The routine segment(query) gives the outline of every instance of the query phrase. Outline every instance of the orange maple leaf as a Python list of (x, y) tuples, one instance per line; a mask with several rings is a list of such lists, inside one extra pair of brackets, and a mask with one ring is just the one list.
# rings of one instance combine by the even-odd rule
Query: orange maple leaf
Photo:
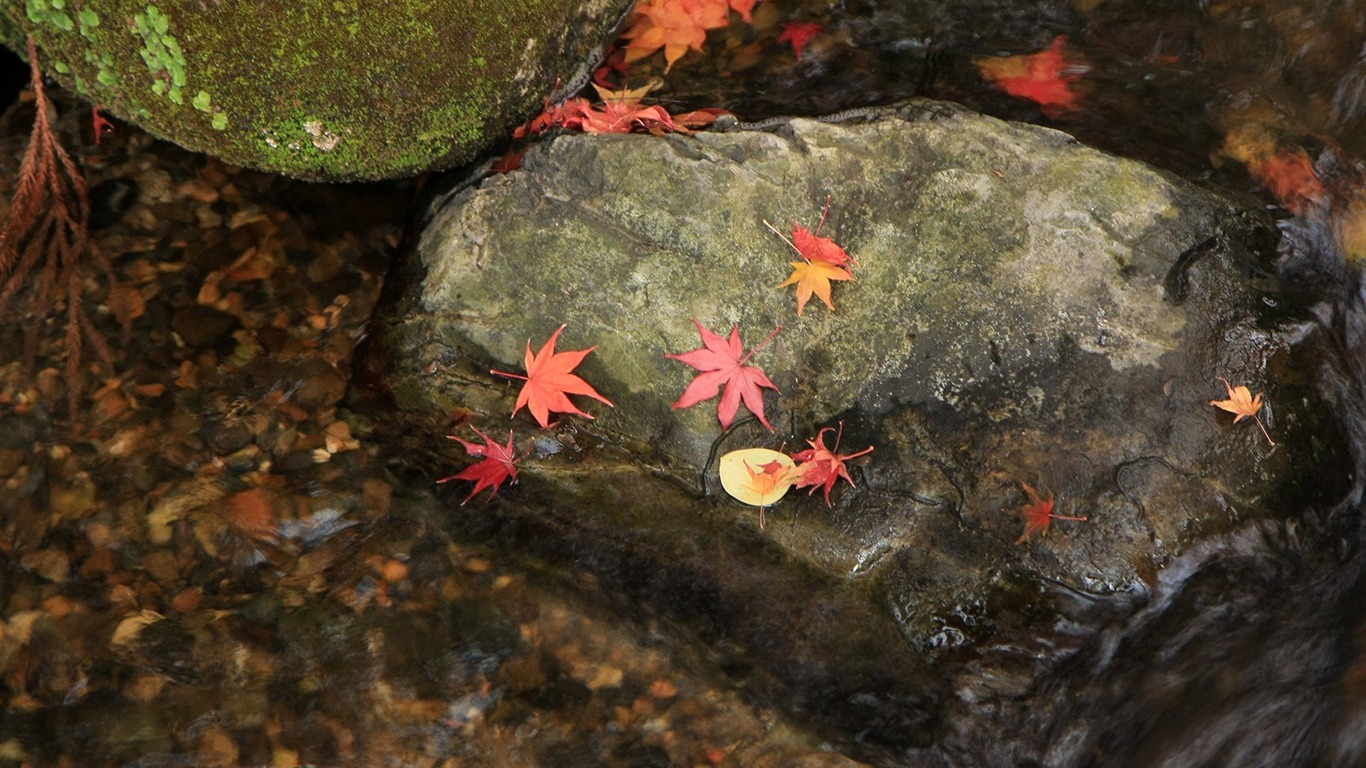
[[(776, 460), (760, 465), (758, 473), (747, 461), (743, 465), (750, 477), (750, 481), (747, 485), (747, 489), (762, 499), (766, 499), (770, 497), (780, 498), (792, 481), (791, 471), (789, 467), (780, 461)], [(760, 504), (759, 525), (762, 530), (765, 526), (765, 505)]]
[(512, 432), (509, 432), (509, 442), (505, 445), (495, 443), (485, 434), (475, 427), (471, 426), (474, 432), (484, 439), (484, 445), (468, 442), (454, 435), (448, 435), (448, 439), (459, 441), (470, 456), (480, 456), (484, 459), (469, 466), (457, 474), (437, 480), (438, 484), (456, 480), (467, 480), (476, 482), (474, 488), (461, 505), (463, 506), (482, 490), (486, 488), (490, 489), (489, 499), (496, 495), (498, 488), (505, 482), (510, 480), (512, 484), (516, 483), (517, 473)]
[(779, 289), (795, 284), (798, 309), (798, 317), (802, 316), (805, 305), (813, 295), (818, 296), (830, 310), (834, 310), (831, 294), (831, 281), (846, 281), (855, 279), (846, 268), (821, 260), (789, 262), (794, 270), (785, 282), (779, 284)]
[(663, 48), (666, 60), (666, 71), (691, 48), (701, 53), (707, 30), (726, 27), (729, 7), (725, 0), (645, 0), (635, 7), (633, 26), (621, 35), (629, 41), (625, 47), (625, 62), (631, 63)]
[(1025, 528), (1023, 533), (1014, 543), (1019, 544), (1024, 543), (1035, 531), (1045, 536), (1052, 519), (1078, 521), (1086, 521), (1087, 517), (1057, 515), (1053, 512), (1055, 504), (1053, 495), (1050, 491), (1046, 499), (1041, 498), (1037, 491), (1027, 483), (1021, 482), (1021, 486), (1027, 495), (1030, 503), (1020, 509), (1025, 521)]
[(819, 235), (829, 210), (830, 200), (828, 196), (821, 218), (814, 232), (797, 224), (793, 224), (792, 239), (788, 240), (765, 219), (764, 224), (793, 248), (803, 258), (804, 262), (790, 262), (794, 272), (780, 285), (779, 289), (795, 284), (798, 303), (798, 317), (802, 315), (805, 305), (813, 294), (819, 297), (830, 310), (834, 311), (830, 281), (845, 281), (854, 279), (847, 265), (851, 263), (858, 264), (840, 246), (830, 239)]
[(1262, 393), (1252, 395), (1248, 387), (1242, 385), (1235, 387), (1225, 378), (1216, 377), (1226, 385), (1228, 399), (1222, 400), (1209, 400), (1210, 405), (1226, 411), (1235, 414), (1234, 423), (1251, 416), (1257, 423), (1269, 443), (1274, 446), (1275, 444), (1258, 415), (1263, 405)]
[(560, 325), (537, 354), (533, 353), (528, 339), (525, 359), (526, 375), (490, 370), (494, 374), (525, 381), (517, 399), (512, 416), (525, 405), (543, 429), (549, 426), (549, 412), (570, 413), (593, 419), (591, 415), (581, 411), (570, 402), (567, 395), (582, 395), (595, 398), (611, 406), (611, 402), (594, 390), (592, 386), (572, 372), (596, 346), (583, 350), (556, 353), (554, 348), (558, 337), (567, 325)]

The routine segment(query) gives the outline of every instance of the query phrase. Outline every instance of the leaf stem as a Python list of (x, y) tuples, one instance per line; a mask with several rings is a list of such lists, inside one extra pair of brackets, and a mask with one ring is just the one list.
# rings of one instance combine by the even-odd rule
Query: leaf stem
[(776, 329), (766, 336), (764, 340), (749, 350), (749, 352), (738, 363), (743, 366), (756, 352), (768, 343), (783, 329), (780, 324)]
[(831, 203), (832, 195), (828, 194), (825, 203), (821, 218), (815, 230), (814, 235), (818, 236), (828, 213)]
[(1274, 446), (1277, 444), (1270, 437), (1267, 430), (1257, 414), (1253, 414), (1254, 419), (1268, 441), (1270, 445)]
[(772, 231), (797, 252), (801, 258), (809, 263), (809, 259), (801, 252), (789, 238), (784, 235), (766, 220), (762, 222)]
[(490, 369), (490, 373), (506, 377), (526, 381), (530, 380), (527, 376), (513, 373), (504, 372), (492, 369)]

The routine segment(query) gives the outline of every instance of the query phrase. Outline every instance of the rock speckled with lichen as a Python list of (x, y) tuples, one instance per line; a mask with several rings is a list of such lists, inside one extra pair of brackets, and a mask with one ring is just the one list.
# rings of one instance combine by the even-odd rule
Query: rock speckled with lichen
[[(1288, 308), (1266, 275), (1274, 232), (1261, 214), (1144, 165), (1085, 148), (1061, 132), (997, 121), (944, 104), (914, 102), (844, 125), (797, 119), (778, 130), (677, 136), (561, 136), (528, 154), (523, 169), (459, 193), (437, 210), (417, 252), (418, 269), (388, 330), (393, 391), (402, 407), (432, 419), (467, 411), (491, 435), (513, 428), (537, 449), (524, 468), (524, 482), (547, 482), (588, 526), (667, 527), (699, 514), (681, 495), (671, 510), (654, 478), (673, 477), (740, 521), (758, 517), (718, 493), (713, 453), (748, 447), (799, 449), (822, 427), (845, 423), (842, 453), (877, 446), (827, 508), (819, 495), (793, 494), (769, 511), (765, 538), (832, 576), (878, 578), (880, 594), (907, 636), (923, 648), (956, 645), (1020, 616), (1007, 606), (1032, 600), (1029, 574), (1101, 593), (1138, 589), (1176, 555), (1204, 537), (1303, 502), (1302, 473), (1341, 447), (1322, 404), (1294, 378), (1266, 375), (1293, 354), (1293, 333), (1281, 332)], [(748, 348), (779, 324), (783, 331), (752, 359), (783, 391), (767, 398), (772, 435), (751, 421), (722, 436), (714, 401), (678, 411), (669, 408), (697, 372), (663, 355), (700, 346), (691, 318), (722, 334), (737, 322)], [(563, 322), (560, 349), (597, 348), (578, 371), (617, 407), (585, 403), (595, 420), (566, 417), (555, 432), (540, 431), (523, 417), (507, 422), (518, 387), (487, 370), (518, 370), (529, 338), (537, 347)], [(854, 282), (836, 284), (834, 313), (814, 299), (798, 318), (792, 289), (778, 290), (796, 254), (764, 224), (815, 226), (827, 194), (834, 200), (824, 231), (858, 260)], [(1268, 394), (1278, 446), (1208, 403), (1225, 395), (1219, 375)], [(1020, 543), (1025, 482), (1055, 496), (1058, 514), (1086, 517)]]
[(601, 43), (628, 4), (622, 0), (544, 0), (493, 4), (454, 0), (371, 3), (306, 0), (283, 3), (226, 3), (215, 0), (86, 0), (27, 0), (0, 6), (0, 41), (23, 53), (27, 34), (35, 38), (44, 72), (113, 115), (181, 145), (237, 164), (306, 179), (335, 181), (400, 177), (467, 161), (535, 109), (561, 78), (568, 81)]

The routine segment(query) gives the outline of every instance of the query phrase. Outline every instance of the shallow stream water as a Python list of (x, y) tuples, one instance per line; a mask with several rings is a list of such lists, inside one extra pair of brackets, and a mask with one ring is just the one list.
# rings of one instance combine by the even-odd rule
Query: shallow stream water
[[(3, 476), (29, 496), (5, 518), (5, 720), (0, 725), (0, 765), (786, 765), (836, 756), (891, 766), (1350, 766), (1366, 764), (1366, 552), (1361, 545), (1366, 441), (1366, 299), (1349, 216), (1366, 180), (1366, 3), (1344, 0), (885, 3), (763, 1), (751, 26), (735, 22), (675, 66), (655, 96), (672, 110), (723, 106), (748, 121), (872, 106), (915, 95), (956, 101), (991, 115), (1055, 127), (1091, 144), (1269, 206), (1279, 218), (1282, 292), (1313, 308), (1296, 355), (1275, 375), (1316, 380), (1354, 450), (1351, 464), (1316, 469), (1343, 497), (1210, 540), (1168, 565), (1146, 589), (1101, 597), (1061, 584), (1029, 585), (1062, 609), (1063, 622), (986, 650), (972, 664), (893, 670), (859, 668), (859, 643), (881, 647), (892, 626), (859, 626), (860, 615), (886, 612), (856, 588), (744, 553), (769, 551), (752, 529), (690, 544), (744, 588), (723, 594), (695, 573), (653, 569), (661, 558), (611, 531), (583, 531), (532, 482), (504, 495), (542, 515), (482, 515), (459, 487), (433, 492), (431, 480), (455, 470), (430, 458), (439, 435), (385, 435), (386, 412), (357, 390), (340, 409), (365, 446), (330, 428), (343, 380), (326, 383), (307, 351), (346, 368), (413, 199), (412, 184), (317, 188), (223, 168), (139, 137), (130, 139), (161, 186), (203, 198), (193, 212), (162, 205), (145, 244), (129, 240), (119, 268), (130, 273), (145, 253), (163, 261), (160, 323), (203, 333), (199, 350), (174, 349), (168, 333), (129, 341), (140, 364), (121, 391), (157, 423), (122, 439), (171, 434), (163, 446), (118, 449), (123, 430), (64, 440), (41, 414), (6, 401)], [(983, 81), (980, 60), (1043, 51), (1062, 35), (1079, 96), (1075, 108), (1046, 110)], [(1312, 206), (1235, 158), (1250, 127), (1310, 159), (1326, 189)], [(838, 670), (925, 681), (924, 689), (887, 688), (880, 699), (841, 700), (822, 655)], [(253, 301), (265, 308), (255, 347), (176, 308), (197, 299), (225, 322)], [(237, 255), (251, 247), (306, 276), (257, 285)], [(778, 37), (789, 20), (822, 24), (798, 61)], [(73, 493), (82, 460), (107, 475), (89, 505)], [(169, 394), (156, 394), (153, 371), (180, 367)], [(28, 475), (21, 429), (44, 448)], [(898, 719), (935, 697), (938, 720)], [(167, 517), (166, 531), (139, 534), (149, 514)], [(662, 62), (647, 58), (632, 75), (662, 74)], [(228, 234), (195, 239), (219, 220)], [(53, 523), (26, 522), (41, 506)]]

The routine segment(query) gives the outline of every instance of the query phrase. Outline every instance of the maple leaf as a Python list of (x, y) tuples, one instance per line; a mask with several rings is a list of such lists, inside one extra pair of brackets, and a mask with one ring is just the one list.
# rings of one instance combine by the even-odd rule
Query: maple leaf
[(1080, 75), (1083, 68), (1066, 63), (1063, 54), (1067, 36), (1056, 36), (1049, 49), (1033, 54), (1004, 57), (985, 57), (974, 59), (983, 77), (991, 81), (1008, 94), (1034, 101), (1049, 115), (1075, 110), (1078, 95), (1070, 86)]
[(851, 486), (855, 485), (846, 467), (846, 462), (851, 459), (868, 454), (874, 450), (873, 446), (851, 454), (841, 455), (836, 454), (842, 434), (843, 423), (841, 421), (834, 448), (827, 448), (824, 444), (824, 434), (833, 428), (822, 428), (814, 439), (807, 441), (811, 448), (792, 454), (792, 459), (798, 463), (795, 470), (797, 476), (796, 488), (810, 487), (809, 493), (814, 493), (815, 488), (823, 485), (826, 504), (830, 506), (830, 492), (839, 478), (843, 477)]
[(1046, 499), (1041, 498), (1037, 491), (1027, 483), (1021, 482), (1021, 486), (1027, 495), (1030, 503), (1020, 510), (1025, 520), (1025, 528), (1022, 534), (1014, 543), (1019, 544), (1024, 543), (1035, 531), (1045, 536), (1052, 519), (1078, 521), (1086, 521), (1087, 517), (1069, 516), (1054, 514), (1055, 503), (1051, 491)]
[(567, 395), (582, 395), (592, 397), (611, 406), (611, 402), (597, 392), (584, 380), (572, 372), (596, 346), (583, 350), (556, 353), (554, 348), (559, 335), (567, 325), (560, 325), (537, 354), (533, 354), (528, 340), (525, 359), (526, 375), (490, 370), (494, 374), (525, 381), (514, 407), (513, 416), (525, 405), (542, 428), (549, 427), (549, 412), (576, 414), (592, 419), (591, 415), (581, 411), (569, 401)]
[(625, 63), (633, 62), (663, 48), (666, 61), (665, 73), (690, 49), (701, 52), (707, 30), (726, 26), (729, 7), (726, 2), (714, 0), (645, 0), (634, 8), (634, 24), (621, 36), (629, 41), (625, 47)]
[(489, 166), (489, 173), (508, 173), (521, 167), (522, 160), (529, 148), (530, 147), (523, 147), (519, 149), (515, 148), (509, 148), (505, 154)]
[(797, 314), (801, 317), (806, 303), (814, 293), (832, 312), (834, 308), (831, 296), (831, 281), (846, 281), (855, 279), (846, 268), (821, 260), (790, 262), (793, 271), (786, 281), (778, 285), (779, 289), (795, 284), (798, 309)]
[(483, 456), (483, 460), (469, 466), (457, 474), (440, 479), (437, 483), (444, 483), (454, 480), (467, 480), (476, 482), (474, 488), (461, 505), (466, 504), (483, 489), (490, 488), (489, 499), (495, 495), (499, 487), (506, 481), (516, 484), (517, 473), (512, 432), (509, 432), (509, 441), (505, 446), (494, 442), (476, 427), (471, 426), (472, 430), (484, 440), (484, 445), (468, 442), (454, 435), (448, 435), (448, 439), (459, 441), (470, 456)]
[(830, 207), (830, 196), (827, 200), (820, 220), (814, 232), (794, 223), (792, 232), (793, 236), (790, 241), (771, 224), (765, 220), (764, 224), (787, 243), (802, 256), (804, 262), (790, 262), (794, 272), (777, 288), (782, 288), (795, 284), (798, 304), (798, 317), (802, 316), (805, 305), (813, 294), (821, 298), (830, 310), (834, 310), (831, 294), (830, 280), (845, 281), (854, 279), (847, 265), (851, 263), (858, 264), (839, 245), (829, 238), (818, 236)]
[(697, 320), (693, 319), (704, 344), (702, 348), (679, 354), (667, 353), (664, 357), (678, 360), (700, 371), (671, 409), (686, 408), (717, 396), (723, 383), (726, 387), (718, 405), (718, 417), (723, 429), (730, 429), (741, 401), (772, 432), (773, 428), (765, 418), (762, 388), (779, 390), (758, 367), (745, 365), (752, 355), (769, 342), (783, 327), (779, 326), (749, 352), (744, 351), (736, 323), (728, 340), (704, 327)]
[(1209, 400), (1210, 405), (1231, 413), (1235, 414), (1234, 424), (1246, 417), (1254, 418), (1270, 445), (1275, 445), (1258, 415), (1263, 405), (1262, 394), (1252, 395), (1248, 387), (1242, 385), (1235, 387), (1226, 379), (1219, 377), (1217, 378), (1225, 384), (1229, 399), (1221, 400)]
[(782, 33), (778, 39), (779, 42), (789, 42), (794, 50), (797, 60), (801, 61), (803, 48), (810, 39), (822, 32), (824, 28), (822, 24), (815, 22), (787, 22), (782, 25)]
[(103, 105), (95, 105), (92, 109), (92, 123), (94, 131), (96, 146), (100, 145), (102, 138), (107, 134), (115, 132), (115, 125), (99, 112)]

